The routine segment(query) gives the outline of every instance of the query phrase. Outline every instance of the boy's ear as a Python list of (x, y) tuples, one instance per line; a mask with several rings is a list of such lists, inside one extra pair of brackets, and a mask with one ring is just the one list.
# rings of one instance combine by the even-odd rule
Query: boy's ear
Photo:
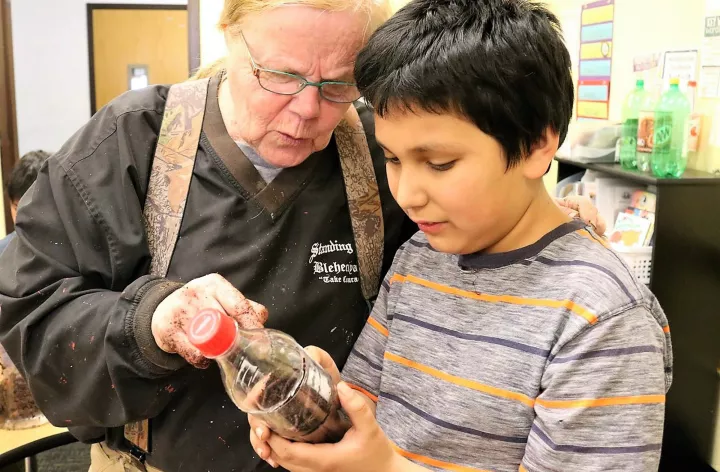
[(531, 148), (528, 156), (524, 159), (523, 170), (525, 177), (529, 179), (540, 179), (545, 175), (554, 158), (559, 146), (559, 138), (558, 134), (548, 127), (541, 138), (535, 142)]

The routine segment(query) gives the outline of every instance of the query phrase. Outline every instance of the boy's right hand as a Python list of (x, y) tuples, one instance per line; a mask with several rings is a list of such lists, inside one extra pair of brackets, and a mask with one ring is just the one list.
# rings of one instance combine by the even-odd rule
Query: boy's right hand
[(264, 306), (249, 300), (228, 281), (218, 274), (211, 274), (193, 280), (169, 295), (158, 305), (153, 314), (151, 322), (151, 328), (154, 339), (159, 348), (166, 352), (178, 354), (195, 367), (202, 368), (209, 367), (209, 361), (188, 340), (186, 332), (194, 316), (204, 309), (215, 309), (228, 315), (238, 322), (241, 329), (262, 328), (268, 317), (268, 311)]
[[(271, 453), (271, 449), (266, 441), (270, 438), (271, 430), (263, 420), (253, 415), (248, 415), (248, 419), (250, 426), (250, 442), (254, 449), (261, 459), (265, 460), (273, 467), (278, 467), (270, 457)], [(337, 385), (341, 381), (340, 373), (335, 362), (327, 352), (315, 346), (308, 346), (304, 348), (309, 357), (319, 364), (330, 376), (334, 385)]]
[(333, 385), (337, 385), (341, 380), (340, 373), (335, 362), (329, 354), (322, 349), (315, 346), (308, 346), (304, 348), (307, 354), (325, 370), (330, 376), (333, 382)]

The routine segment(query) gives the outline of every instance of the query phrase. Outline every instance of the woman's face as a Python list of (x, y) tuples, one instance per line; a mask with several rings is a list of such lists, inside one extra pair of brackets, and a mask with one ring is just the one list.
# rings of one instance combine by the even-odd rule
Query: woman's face
[(241, 140), (254, 147), (265, 160), (278, 167), (292, 167), (300, 164), (312, 153), (323, 149), (328, 145), (333, 131), (350, 105), (331, 102), (321, 97), (318, 88), (309, 86), (296, 95), (278, 95), (262, 88), (253, 74), (249, 53), (259, 67), (297, 74), (312, 82), (333, 81), (353, 82), (353, 69), (356, 56), (363, 44), (368, 18), (363, 13), (341, 12), (329, 12), (307, 7), (287, 6), (249, 16), (243, 22), (242, 29), (247, 45), (237, 31), (230, 28), (225, 33), (229, 54), (227, 65), (227, 85), (220, 88), (220, 101), (224, 120), (231, 135), (236, 140)]

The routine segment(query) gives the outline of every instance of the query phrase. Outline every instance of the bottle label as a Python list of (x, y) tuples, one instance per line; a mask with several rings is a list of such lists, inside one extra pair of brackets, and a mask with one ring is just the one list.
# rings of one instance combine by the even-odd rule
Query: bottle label
[(688, 151), (693, 152), (697, 152), (699, 145), (699, 138), (701, 126), (701, 117), (697, 114), (693, 114), (688, 122), (689, 129), (687, 143), (688, 147)]
[(622, 134), (620, 139), (621, 149), (621, 154), (625, 150), (632, 150), (632, 155), (634, 156), (636, 145), (637, 147), (637, 140), (639, 123), (639, 119), (627, 119), (622, 126)]
[(665, 112), (663, 113), (656, 113), (654, 123), (654, 139), (653, 146), (655, 150), (662, 153), (665, 152), (670, 152), (673, 142), (673, 113)]
[(649, 153), (653, 151), (654, 135), (654, 127), (655, 125), (654, 112), (650, 111), (642, 111), (639, 116), (639, 120), (637, 134), (637, 151)]
[(616, 162), (620, 162), (625, 167), (631, 168), (635, 167), (638, 129), (638, 119), (626, 119), (622, 126), (622, 133), (620, 138), (617, 142), (616, 151)]

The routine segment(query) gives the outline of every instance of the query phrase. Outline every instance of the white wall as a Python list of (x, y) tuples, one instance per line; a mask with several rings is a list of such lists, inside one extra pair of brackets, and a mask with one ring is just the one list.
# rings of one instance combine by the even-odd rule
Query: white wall
[(223, 8), (223, 0), (200, 0), (200, 39), (201, 65), (207, 65), (218, 59), (224, 57), (227, 53), (224, 37), (217, 27), (218, 22)]
[(160, 4), (188, 4), (186, 0), (12, 0), (12, 26), (19, 150), (21, 155), (33, 149), (55, 151), (80, 127), (90, 118), (89, 66), (86, 3)]

